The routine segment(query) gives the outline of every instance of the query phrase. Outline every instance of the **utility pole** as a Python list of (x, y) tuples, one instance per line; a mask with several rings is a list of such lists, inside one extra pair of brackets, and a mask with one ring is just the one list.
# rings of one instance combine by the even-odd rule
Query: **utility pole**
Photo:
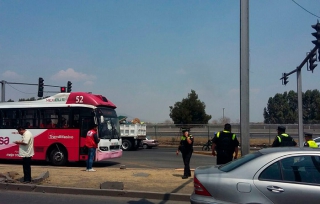
[(5, 87), (6, 81), (2, 80), (1, 83), (2, 84), (1, 89), (1, 102), (5, 102)]
[(240, 0), (240, 127), (241, 149), (241, 154), (244, 155), (248, 154), (250, 151), (250, 129), (249, 122), (250, 124), (249, 111), (249, 0)]
[(224, 112), (225, 107), (224, 109), (223, 107), (223, 123), (225, 123)]

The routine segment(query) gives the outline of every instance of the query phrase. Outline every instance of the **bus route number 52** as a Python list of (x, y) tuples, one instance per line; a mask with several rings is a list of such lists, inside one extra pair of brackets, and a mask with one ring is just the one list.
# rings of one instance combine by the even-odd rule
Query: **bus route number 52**
[(83, 103), (83, 98), (85, 97), (81, 96), (76, 96), (76, 103)]

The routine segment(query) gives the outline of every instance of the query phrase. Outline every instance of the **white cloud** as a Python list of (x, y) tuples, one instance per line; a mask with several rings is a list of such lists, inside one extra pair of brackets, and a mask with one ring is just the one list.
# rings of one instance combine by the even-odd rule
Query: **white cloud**
[(22, 75), (20, 75), (15, 72), (8, 70), (3, 73), (2, 74), (3, 79), (4, 78), (15, 79), (19, 79), (23, 78)]
[(96, 79), (96, 76), (83, 73), (79, 72), (77, 72), (73, 69), (71, 68), (69, 68), (65, 70), (61, 70), (56, 74), (51, 77), (52, 80), (62, 80), (79, 81), (86, 81), (87, 84), (87, 80), (91, 80)]
[(88, 86), (92, 86), (94, 82), (92, 81), (86, 81), (85, 80), (84, 85)]

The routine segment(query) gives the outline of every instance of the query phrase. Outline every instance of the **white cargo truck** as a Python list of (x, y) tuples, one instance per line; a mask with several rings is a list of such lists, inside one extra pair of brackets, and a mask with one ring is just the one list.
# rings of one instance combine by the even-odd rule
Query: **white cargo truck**
[(136, 150), (141, 146), (142, 146), (142, 141), (146, 139), (146, 125), (144, 124), (133, 124), (128, 123), (124, 124), (120, 124), (120, 136), (122, 140), (122, 149), (123, 151)]

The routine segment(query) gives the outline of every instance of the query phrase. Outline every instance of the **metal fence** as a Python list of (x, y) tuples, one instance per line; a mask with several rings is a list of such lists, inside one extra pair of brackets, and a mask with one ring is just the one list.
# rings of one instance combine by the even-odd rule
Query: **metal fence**
[[(286, 133), (290, 134), (294, 138), (298, 138), (299, 133), (298, 130), (298, 124), (250, 124), (250, 138), (268, 138), (270, 143), (274, 138), (277, 134), (277, 127), (280, 125), (286, 127)], [(157, 139), (161, 137), (166, 137), (179, 139), (178, 138), (182, 135), (181, 130), (181, 125), (167, 124), (147, 124), (147, 136)], [(201, 125), (197, 124), (189, 124), (188, 127), (190, 127), (190, 133), (198, 137), (202, 137), (205, 139), (211, 139), (214, 135), (214, 133), (223, 130), (224, 125), (205, 124)], [(305, 132), (312, 133), (316, 137), (320, 136), (320, 124), (307, 124), (303, 126)], [(240, 129), (240, 124), (232, 124), (232, 132), (236, 134), (238, 138), (241, 138)]]

